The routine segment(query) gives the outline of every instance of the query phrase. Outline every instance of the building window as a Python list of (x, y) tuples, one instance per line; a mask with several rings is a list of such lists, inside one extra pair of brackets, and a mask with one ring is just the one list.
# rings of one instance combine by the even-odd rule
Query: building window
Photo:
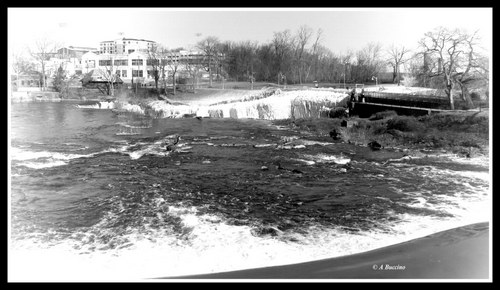
[(125, 77), (126, 79), (127, 75), (127, 70), (122, 70), (122, 77)]
[(159, 60), (157, 59), (147, 59), (147, 65), (150, 66), (157, 65), (159, 64)]
[(143, 77), (143, 71), (141, 70), (132, 70), (132, 77)]
[(99, 60), (99, 66), (110, 66), (112, 65), (112, 61), (110, 60)]
[(120, 70), (116, 70), (116, 76), (121, 77), (120, 73), (121, 71)]
[(143, 60), (141, 59), (132, 59), (132, 66), (144, 65), (143, 64)]
[(114, 65), (117, 66), (128, 66), (128, 60), (124, 59), (117, 59), (115, 60), (114, 61)]

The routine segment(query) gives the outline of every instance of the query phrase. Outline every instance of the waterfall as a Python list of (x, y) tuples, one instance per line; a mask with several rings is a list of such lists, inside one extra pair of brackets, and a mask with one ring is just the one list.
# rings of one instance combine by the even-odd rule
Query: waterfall
[[(229, 102), (220, 102), (209, 104), (174, 105), (163, 101), (154, 101), (147, 104), (146, 108), (143, 112), (157, 118), (175, 118), (187, 116), (193, 116), (219, 118), (240, 118), (263, 119), (269, 120), (293, 118), (317, 118), (328, 115), (324, 113), (335, 107), (341, 107), (345, 105), (348, 99), (347, 93), (315, 89), (317, 90), (307, 90), (285, 91), (276, 90), (271, 93), (267, 91), (262, 91), (260, 96), (252, 92), (253, 96), (245, 96), (238, 100), (232, 100)], [(126, 110), (134, 110), (123, 105), (122, 104), (121, 109)], [(141, 110), (135, 110), (137, 113)]]

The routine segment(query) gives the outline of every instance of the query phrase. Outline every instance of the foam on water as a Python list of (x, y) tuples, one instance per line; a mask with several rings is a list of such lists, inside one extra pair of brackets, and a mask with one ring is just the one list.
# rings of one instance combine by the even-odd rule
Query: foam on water
[(332, 163), (341, 164), (341, 165), (349, 163), (352, 160), (342, 155), (331, 155), (323, 154), (311, 155), (305, 154), (302, 156), (306, 159), (315, 163)]
[(32, 151), (24, 150), (14, 147), (10, 147), (10, 155), (12, 160), (16, 160), (21, 161), (36, 159), (41, 158), (50, 158), (63, 160), (67, 160), (84, 157), (89, 155), (73, 154), (67, 154), (55, 152), (41, 151)]
[[(312, 224), (300, 231), (279, 231), (278, 235), (255, 236), (251, 225), (241, 226), (230, 224), (220, 216), (212, 214), (201, 214), (198, 208), (181, 204), (165, 206), (165, 201), (161, 198), (157, 198), (154, 203), (158, 209), (158, 219), (162, 220), (167, 216), (179, 218), (182, 229), (182, 235), (173, 235), (165, 227), (151, 228), (146, 220), (142, 230), (136, 229), (127, 229), (125, 235), (119, 238), (129, 241), (126, 245), (110, 250), (92, 251), (85, 254), (74, 250), (74, 241), (63, 240), (41, 250), (34, 240), (27, 240), (8, 253), (16, 259), (9, 259), (11, 273), (20, 280), (57, 281), (61, 280), (116, 281), (134, 281), (149, 278), (207, 273), (288, 264), (341, 256), (367, 251), (417, 238), (459, 226), (491, 220), (491, 193), (489, 188), (466, 185), (476, 180), (476, 176), (458, 175), (452, 171), (431, 166), (418, 166), (419, 173), (429, 174), (430, 181), (443, 179), (462, 184), (464, 189), (453, 195), (437, 195), (427, 190), (401, 192), (413, 199), (413, 203), (405, 203), (406, 206), (442, 212), (449, 214), (445, 216), (411, 214), (407, 213), (399, 214), (387, 212), (395, 219), (368, 230), (355, 232), (345, 230), (342, 226)], [(114, 213), (110, 215), (95, 227), (100, 228), (113, 219)], [(106, 245), (95, 245), (98, 249)], [(27, 278), (24, 273), (32, 273)], [(373, 220), (375, 224), (381, 222)]]
[(119, 132), (114, 135), (121, 136), (130, 136), (139, 135), (142, 133), (136, 132)]
[(121, 102), (116, 105), (116, 108), (122, 111), (131, 112), (139, 114), (143, 114), (145, 113), (144, 109), (140, 106), (135, 104), (125, 103), (124, 103)]
[[(41, 250), (34, 241), (27, 240), (9, 252), (9, 274), (13, 281), (132, 281), (151, 278), (217, 272), (302, 262), (363, 252), (425, 236), (440, 231), (467, 224), (489, 220), (491, 213), (484, 210), (491, 200), (470, 200), (457, 197), (450, 197), (451, 203), (443, 201), (441, 208), (456, 215), (448, 218), (405, 214), (394, 215), (397, 220), (393, 221), (389, 232), (375, 229), (363, 232), (354, 233), (345, 231), (341, 227), (312, 225), (307, 230), (307, 234), (294, 232), (283, 232), (276, 236), (253, 236), (251, 227), (230, 225), (217, 215), (200, 214), (197, 208), (180, 204), (168, 206), (166, 214), (180, 218), (184, 233), (181, 238), (168, 234), (163, 230), (149, 230), (147, 234), (132, 230), (122, 238), (130, 240), (130, 246), (110, 250), (96, 251), (84, 254), (74, 250), (74, 244), (66, 240)], [(164, 201), (158, 200), (159, 205)], [(422, 202), (423, 208), (427, 204)]]
[[(121, 146), (117, 148), (110, 149), (110, 151), (129, 155), (131, 159), (136, 160), (147, 154), (152, 155), (160, 156), (162, 157), (170, 155), (172, 151), (166, 151), (166, 143), (174, 137), (174, 135), (170, 135), (151, 143), (152, 142), (138, 142), (131, 144), (126, 143), (126, 145)], [(190, 149), (193, 147), (189, 147), (184, 143), (180, 143), (176, 145), (179, 149), (178, 151), (182, 152)]]
[(43, 162), (44, 163), (38, 162), (25, 162), (18, 164), (21, 166), (30, 167), (28, 168), (36, 169), (40, 169), (53, 167), (65, 165), (67, 164), (67, 162), (60, 160), (56, 160), (50, 159)]
[(35, 169), (40, 169), (66, 165), (70, 160), (80, 158), (86, 158), (91, 157), (95, 155), (95, 153), (91, 154), (71, 154), (55, 152), (43, 151), (33, 151), (25, 150), (18, 148), (14, 147), (10, 147), (10, 156), (12, 161), (25, 161), (18, 164), (24, 166)]
[(77, 108), (86, 109), (114, 109), (115, 107), (115, 103), (113, 102), (106, 102), (100, 101), (102, 102), (96, 102), (95, 104), (83, 105), (76, 105)]

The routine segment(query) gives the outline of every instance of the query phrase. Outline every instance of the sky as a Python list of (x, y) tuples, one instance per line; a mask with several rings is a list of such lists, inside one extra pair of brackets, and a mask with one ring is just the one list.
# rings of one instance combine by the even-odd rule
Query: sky
[(152, 40), (171, 48), (183, 47), (188, 48), (192, 47), (200, 40), (208, 36), (216, 36), (222, 41), (255, 41), (260, 44), (271, 42), (274, 33), (290, 29), (293, 34), (301, 25), (307, 25), (315, 31), (323, 29), (322, 44), (335, 53), (344, 53), (349, 50), (356, 51), (370, 42), (379, 42), (385, 49), (393, 44), (414, 48), (425, 33), (439, 26), (467, 29), (470, 33), (478, 29), (484, 46), (491, 51), (492, 39), (492, 8), (8, 8), (8, 41), (10, 53), (20, 52), (40, 38), (45, 38), (62, 45), (81, 46), (99, 48), (99, 41), (112, 40), (124, 37)]

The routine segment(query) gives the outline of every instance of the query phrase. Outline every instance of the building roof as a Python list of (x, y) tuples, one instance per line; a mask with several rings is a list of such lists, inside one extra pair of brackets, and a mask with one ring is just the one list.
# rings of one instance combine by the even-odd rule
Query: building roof
[(86, 52), (91, 51), (95, 51), (99, 50), (97, 48), (85, 47), (69, 46), (66, 46), (59, 48), (62, 49), (64, 48), (75, 51), (82, 51)]
[(66, 47), (73, 50), (88, 51), (98, 50), (97, 48), (87, 47), (83, 47), (71, 46)]
[(142, 39), (130, 38), (123, 38), (120, 40), (130, 40), (139, 41), (152, 42), (156, 42), (154, 41)]
[(120, 39), (112, 40), (107, 40), (99, 42), (101, 43), (110, 43), (121, 40), (124, 41), (142, 41), (147, 42), (156, 43), (155, 41), (143, 39), (131, 38), (118, 38)]

